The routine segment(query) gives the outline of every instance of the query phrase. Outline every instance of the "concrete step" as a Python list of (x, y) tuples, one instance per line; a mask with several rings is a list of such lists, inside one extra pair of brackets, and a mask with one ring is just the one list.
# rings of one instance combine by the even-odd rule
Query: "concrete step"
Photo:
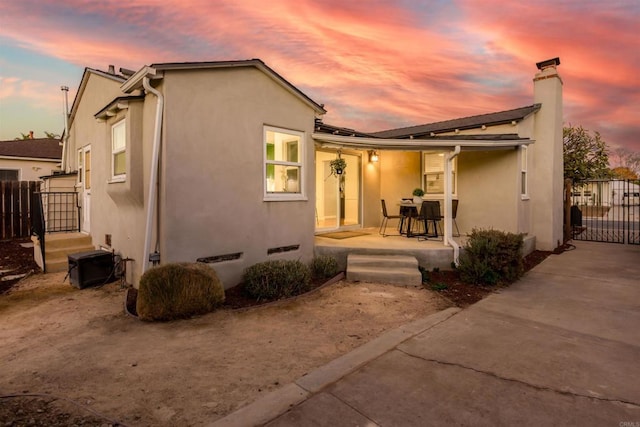
[(46, 250), (52, 250), (68, 248), (83, 247), (92, 247), (92, 243), (91, 236), (80, 233), (57, 233), (53, 234), (49, 234), (45, 236), (45, 246)]
[(422, 286), (422, 275), (418, 268), (418, 262), (415, 257), (398, 255), (361, 255), (349, 254), (347, 260), (347, 280), (356, 281), (376, 282), (394, 284), (409, 286)]
[(59, 249), (52, 249), (50, 250), (47, 246), (45, 249), (45, 260), (48, 264), (49, 261), (54, 262), (62, 260), (67, 261), (68, 259), (68, 255), (78, 253), (92, 251), (96, 249), (91, 245), (82, 245), (80, 246), (72, 246)]
[(54, 273), (59, 272), (68, 271), (68, 260), (64, 260), (52, 261), (47, 260), (45, 263), (46, 265), (46, 272), (49, 273)]
[(354, 254), (349, 254), (347, 260), (348, 266), (356, 266), (365, 267), (369, 266), (373, 267), (390, 268), (418, 268), (418, 262), (416, 258), (412, 256), (402, 255), (376, 255)]

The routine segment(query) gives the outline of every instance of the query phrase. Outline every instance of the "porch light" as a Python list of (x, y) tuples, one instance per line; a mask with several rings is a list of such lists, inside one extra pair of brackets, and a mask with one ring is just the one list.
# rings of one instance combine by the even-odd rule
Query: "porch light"
[(370, 150), (368, 151), (369, 157), (369, 162), (378, 162), (379, 160), (379, 156), (376, 150)]

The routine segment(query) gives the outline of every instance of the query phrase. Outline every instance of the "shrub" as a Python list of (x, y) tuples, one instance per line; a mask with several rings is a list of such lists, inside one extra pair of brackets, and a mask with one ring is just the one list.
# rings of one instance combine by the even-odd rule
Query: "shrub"
[(338, 263), (336, 259), (330, 256), (326, 255), (321, 255), (313, 258), (310, 266), (313, 279), (326, 279), (331, 278), (335, 276), (340, 272), (339, 268)]
[(462, 280), (467, 283), (492, 285), (502, 281), (510, 283), (518, 279), (523, 273), (523, 263), (521, 252), (523, 245), (523, 235), (510, 233), (494, 230), (478, 230), (474, 229), (469, 237), (463, 254), (461, 254), (458, 268)]
[(136, 308), (139, 318), (146, 320), (169, 320), (189, 317), (193, 315), (202, 314), (212, 311), (217, 306), (223, 303), (225, 298), (224, 289), (214, 270), (210, 267), (201, 263), (172, 263), (153, 268), (144, 273), (140, 281), (136, 304)]
[(275, 261), (269, 261), (256, 264), (246, 269), (244, 275), (244, 287), (245, 291), (249, 296), (258, 300), (263, 299), (275, 299), (284, 298), (300, 294), (308, 290), (310, 286), (311, 273), (309, 267), (299, 261), (285, 260), (277, 260)]

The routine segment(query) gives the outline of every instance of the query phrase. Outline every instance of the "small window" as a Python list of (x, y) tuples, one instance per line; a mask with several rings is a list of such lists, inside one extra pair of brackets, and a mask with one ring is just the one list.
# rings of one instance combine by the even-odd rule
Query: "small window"
[(19, 170), (15, 169), (0, 169), (0, 181), (18, 181), (19, 179)]
[(113, 125), (112, 130), (112, 178), (124, 178), (126, 175), (126, 128), (125, 119)]
[(304, 165), (303, 134), (299, 132), (265, 126), (264, 131), (265, 185), (265, 199), (272, 200), (299, 200), (303, 198), (303, 169)]
[(78, 152), (78, 182), (81, 183), (83, 182), (83, 173), (84, 169), (83, 162), (83, 153), (82, 149), (79, 149)]
[(522, 198), (528, 198), (528, 186), (527, 161), (528, 161), (527, 157), (528, 151), (527, 153), (528, 148), (525, 146), (521, 146), (521, 194)]
[[(428, 153), (424, 153), (424, 188), (426, 194), (444, 194), (444, 172), (445, 152), (430, 152)], [(456, 168), (457, 158), (452, 161), (452, 169), (451, 182), (452, 194), (456, 194)]]

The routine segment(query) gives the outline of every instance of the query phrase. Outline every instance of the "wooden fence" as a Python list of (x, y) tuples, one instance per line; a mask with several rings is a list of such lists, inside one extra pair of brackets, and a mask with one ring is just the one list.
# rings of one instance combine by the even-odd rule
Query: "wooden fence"
[(30, 210), (31, 198), (33, 193), (39, 191), (40, 183), (36, 181), (0, 181), (0, 239), (5, 240), (16, 238), (28, 238), (31, 233), (31, 221)]

